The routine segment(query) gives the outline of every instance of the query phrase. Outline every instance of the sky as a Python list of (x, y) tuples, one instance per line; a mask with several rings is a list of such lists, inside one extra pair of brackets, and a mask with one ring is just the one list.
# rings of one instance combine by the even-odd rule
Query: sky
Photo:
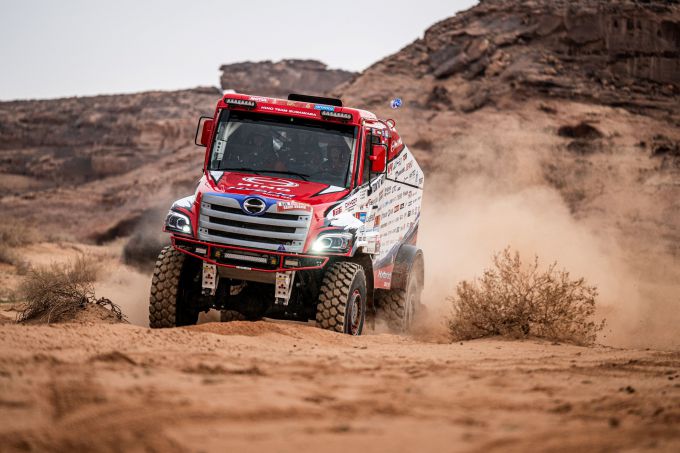
[(419, 38), (429, 26), (475, 4), (476, 0), (393, 0), (376, 2), (353, 0), (338, 2), (315, 0), (243, 0), (238, 2), (211, 0), (182, 1), (178, 0), (0, 0), (0, 100), (33, 99), (174, 89), (219, 85), (219, 66), (226, 63), (297, 58), (321, 60), (330, 67), (359, 71)]

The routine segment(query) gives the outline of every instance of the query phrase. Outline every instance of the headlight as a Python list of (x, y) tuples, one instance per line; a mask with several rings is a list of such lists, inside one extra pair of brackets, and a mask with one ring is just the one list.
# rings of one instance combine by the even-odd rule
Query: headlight
[(165, 223), (166, 229), (170, 231), (175, 232), (186, 234), (192, 234), (192, 230), (191, 223), (189, 217), (183, 214), (170, 210), (166, 218)]
[(347, 252), (351, 245), (353, 237), (353, 233), (343, 232), (332, 232), (330, 233), (322, 233), (315, 241), (312, 246), (312, 251), (317, 252)]

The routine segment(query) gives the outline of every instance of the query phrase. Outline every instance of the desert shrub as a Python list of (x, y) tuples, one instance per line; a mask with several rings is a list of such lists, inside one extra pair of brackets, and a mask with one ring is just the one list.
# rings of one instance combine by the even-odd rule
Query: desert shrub
[(99, 269), (98, 264), (93, 260), (80, 256), (73, 261), (63, 264), (54, 263), (48, 266), (29, 269), (27, 274), (19, 289), (19, 293), (25, 301), (24, 307), (19, 314), (18, 322), (34, 321), (51, 323), (68, 321), (73, 319), (79, 311), (85, 308), (87, 304), (95, 304), (107, 306), (119, 319), (123, 319), (120, 309), (107, 299), (95, 299), (94, 286)]
[(449, 298), (453, 309), (449, 324), (450, 332), (454, 340), (471, 339), (499, 335), (518, 337), (530, 336), (585, 345), (594, 343), (598, 332), (604, 327), (604, 321), (598, 323), (593, 320), (596, 306), (597, 288), (587, 284), (583, 278), (573, 280), (567, 270), (558, 270), (556, 262), (544, 270), (540, 270), (537, 256), (529, 265), (523, 265), (518, 253), (507, 248), (502, 252), (494, 255), (492, 267), (485, 270), (481, 278), (470, 281), (463, 281), (456, 287), (456, 296)]

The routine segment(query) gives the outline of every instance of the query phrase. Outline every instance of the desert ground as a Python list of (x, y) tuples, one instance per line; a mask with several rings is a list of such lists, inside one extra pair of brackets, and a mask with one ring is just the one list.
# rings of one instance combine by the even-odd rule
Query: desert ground
[[(680, 451), (680, 90), (680, 5), (669, 1), (585, 0), (578, 2), (489, 0), (429, 27), (418, 40), (331, 88), (307, 83), (326, 81), (332, 71), (319, 61), (292, 60), (224, 65), (220, 87), (0, 103), (0, 207), (5, 215), (0, 227), (0, 452), (101, 451), (107, 452), (338, 451), (588, 451)], [(197, 116), (213, 112), (216, 99), (227, 89), (265, 96), (297, 92), (300, 79), (308, 91), (342, 98), (345, 104), (373, 111), (381, 118), (391, 118), (427, 174), (418, 243), (426, 255), (425, 301), (428, 315), (409, 336), (389, 334), (379, 323), (360, 337), (342, 336), (306, 324), (271, 321), (219, 323), (214, 312), (201, 317), (197, 326), (158, 330), (146, 328), (150, 276), (154, 258), (167, 237), (159, 231), (171, 201), (193, 193), (205, 157), (193, 144)], [(595, 345), (586, 347), (542, 339), (487, 338), (461, 342), (451, 340), (445, 324), (458, 283), (481, 275), (492, 255), (508, 246), (547, 265), (554, 262), (598, 288), (597, 319), (608, 320)], [(102, 269), (94, 290), (120, 306), (129, 322), (117, 322), (106, 309), (91, 305), (66, 324), (15, 323), (22, 301), (18, 288), (31, 268), (66, 262), (80, 255), (94, 259)], [(391, 109), (389, 100), (403, 96), (403, 108)]]
[(516, 341), (480, 340), (452, 344), (436, 338), (403, 337), (386, 334), (349, 337), (298, 324), (262, 321), (258, 322), (213, 323), (160, 331), (132, 325), (92, 323), (32, 326), (5, 324), (0, 327), (0, 443), (3, 451), (342, 451), (353, 448), (369, 451), (678, 451), (680, 444), (680, 353), (645, 350), (628, 350), (606, 347), (580, 347), (535, 340)]
[[(12, 322), (16, 315), (14, 304), (0, 304), (0, 451), (346, 451), (349, 447), (366, 451), (677, 451), (680, 448), (680, 352), (603, 346), (582, 347), (529, 338), (528, 340), (486, 339), (451, 343), (441, 322), (426, 322), (407, 337), (384, 333), (378, 327), (359, 338), (332, 333), (301, 323), (271, 321), (218, 323), (205, 316), (199, 326), (154, 330), (129, 323), (112, 323), (104, 311), (86, 310), (74, 323), (23, 325)], [(105, 263), (108, 273), (97, 285), (98, 292), (117, 295), (117, 300), (137, 301), (123, 308), (132, 321), (143, 325), (146, 282), (135, 270), (116, 264), (116, 246), (86, 246), (81, 244), (34, 244), (20, 250), (35, 266), (86, 253)], [(1, 269), (5, 287), (21, 279), (6, 266)], [(121, 291), (128, 291), (128, 299), (121, 299)]]

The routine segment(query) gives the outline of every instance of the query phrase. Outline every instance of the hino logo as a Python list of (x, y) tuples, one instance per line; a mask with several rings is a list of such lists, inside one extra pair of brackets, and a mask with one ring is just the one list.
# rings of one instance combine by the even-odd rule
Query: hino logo
[(266, 205), (264, 201), (258, 198), (246, 198), (243, 203), (242, 208), (247, 214), (252, 215), (258, 215), (264, 212), (266, 208)]

